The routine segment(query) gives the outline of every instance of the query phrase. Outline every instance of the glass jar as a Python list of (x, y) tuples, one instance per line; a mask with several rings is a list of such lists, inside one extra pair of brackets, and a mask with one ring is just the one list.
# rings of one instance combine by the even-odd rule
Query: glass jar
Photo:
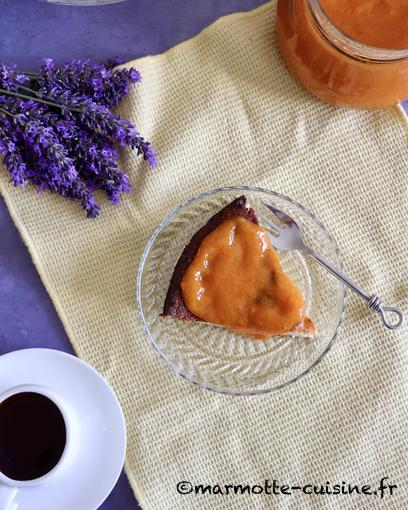
[(294, 77), (310, 92), (321, 99), (332, 104), (365, 109), (373, 109), (391, 106), (408, 97), (408, 49), (397, 50), (385, 49), (366, 45), (349, 37), (339, 30), (326, 14), (318, 0), (279, 0), (277, 26), (278, 42), (282, 56)]

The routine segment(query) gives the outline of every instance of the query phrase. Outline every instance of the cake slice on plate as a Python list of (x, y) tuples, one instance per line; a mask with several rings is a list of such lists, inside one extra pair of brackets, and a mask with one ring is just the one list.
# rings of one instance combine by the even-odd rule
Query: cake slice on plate
[(305, 336), (316, 336), (316, 328), (311, 318), (307, 316), (304, 298), (297, 287), (281, 268), (279, 256), (271, 244), (268, 233), (260, 226), (254, 210), (247, 205), (245, 196), (241, 196), (216, 213), (201, 229), (197, 231), (183, 251), (175, 267), (169, 286), (163, 309), (163, 316), (194, 322), (198, 321), (223, 326), (256, 340), (269, 338), (274, 335), (291, 334)]

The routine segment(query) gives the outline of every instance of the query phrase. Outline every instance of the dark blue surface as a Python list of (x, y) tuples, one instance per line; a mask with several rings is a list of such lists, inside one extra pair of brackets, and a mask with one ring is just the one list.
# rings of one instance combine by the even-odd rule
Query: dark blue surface
[[(49, 56), (60, 62), (73, 58), (88, 57), (98, 61), (111, 57), (118, 56), (126, 60), (145, 55), (159, 53), (176, 44), (193, 36), (220, 16), (237, 11), (248, 10), (262, 4), (263, 0), (130, 0), (122, 4), (100, 7), (69, 7), (46, 4), (35, 0), (0, 0), (0, 61), (7, 63), (17, 63), (22, 70), (35, 70), (43, 56)], [(2, 199), (0, 197), (0, 354), (19, 349), (33, 347), (49, 347), (72, 353), (72, 348), (54, 308), (32, 263), (29, 254), (13, 224)], [(112, 493), (100, 508), (104, 510), (125, 510), (138, 508), (126, 477), (123, 473)]]

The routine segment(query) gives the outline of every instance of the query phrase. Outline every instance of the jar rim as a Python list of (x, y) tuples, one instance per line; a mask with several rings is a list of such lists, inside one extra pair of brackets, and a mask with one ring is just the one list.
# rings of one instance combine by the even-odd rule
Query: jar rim
[(307, 0), (311, 14), (321, 34), (335, 47), (343, 53), (347, 55), (360, 60), (381, 63), (390, 63), (403, 61), (408, 59), (408, 48), (404, 49), (392, 49), (373, 46), (357, 41), (339, 29), (326, 13), (319, 0)]

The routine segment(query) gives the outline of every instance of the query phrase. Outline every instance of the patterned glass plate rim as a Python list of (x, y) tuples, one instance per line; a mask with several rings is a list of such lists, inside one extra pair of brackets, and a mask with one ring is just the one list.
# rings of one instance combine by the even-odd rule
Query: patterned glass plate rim
[(156, 240), (165, 227), (184, 209), (196, 202), (216, 194), (224, 192), (245, 192), (262, 193), (285, 201), (300, 209), (304, 213), (324, 232), (334, 251), (339, 269), (343, 270), (342, 258), (336, 242), (328, 230), (312, 212), (294, 200), (278, 192), (254, 186), (241, 185), (239, 186), (229, 186), (213, 189), (194, 196), (170, 212), (155, 230), (147, 243), (141, 259), (137, 276), (136, 293), (137, 310), (144, 330), (149, 342), (161, 359), (179, 376), (198, 386), (217, 393), (241, 396), (264, 394), (281, 389), (301, 379), (317, 366), (330, 350), (344, 323), (347, 296), (346, 287), (342, 287), (340, 304), (341, 310), (337, 325), (331, 338), (317, 359), (308, 367), (292, 379), (281, 384), (265, 388), (258, 388), (249, 390), (229, 389), (222, 388), (196, 380), (173, 363), (161, 350), (148, 326), (142, 304), (142, 279), (147, 259)]

